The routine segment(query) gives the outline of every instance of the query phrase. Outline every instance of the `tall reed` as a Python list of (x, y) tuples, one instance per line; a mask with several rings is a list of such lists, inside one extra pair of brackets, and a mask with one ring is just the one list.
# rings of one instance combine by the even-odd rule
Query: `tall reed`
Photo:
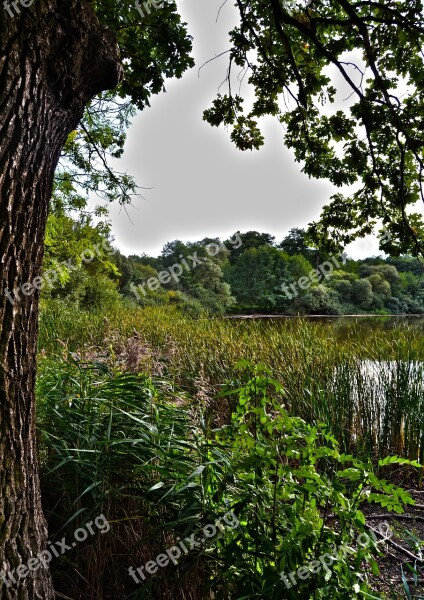
[(284, 387), (286, 407), (293, 413), (311, 422), (326, 422), (344, 449), (378, 457), (391, 453), (422, 460), (424, 452), (423, 370), (424, 348), (422, 330), (405, 325), (377, 331), (353, 323), (341, 330), (328, 323), (310, 322), (301, 319), (261, 321), (214, 318), (189, 319), (173, 308), (121, 308), (107, 315), (77, 311), (60, 303), (51, 303), (43, 309), (40, 333), (40, 355), (59, 351), (65, 345), (74, 352), (80, 349), (92, 356), (103, 355), (127, 368), (165, 377), (188, 392), (219, 419), (229, 407), (215, 399), (224, 382), (233, 378), (235, 365), (241, 359), (268, 366)]

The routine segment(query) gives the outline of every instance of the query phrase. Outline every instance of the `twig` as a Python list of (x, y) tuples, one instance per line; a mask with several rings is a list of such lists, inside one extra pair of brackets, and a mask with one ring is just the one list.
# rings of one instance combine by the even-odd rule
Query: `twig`
[[(424, 583), (424, 579), (422, 578), (420, 578), (416, 580), (412, 579), (406, 579), (407, 583), (411, 585), (418, 584), (422, 584)], [(391, 579), (390, 581), (394, 583), (403, 583), (403, 580), (401, 579)]]
[(403, 547), (398, 544), (396, 544), (393, 540), (388, 538), (385, 536), (379, 531), (368, 525), (368, 528), (378, 536), (385, 539), (385, 541), (398, 551), (402, 553), (412, 560), (417, 562), (420, 563), (424, 563), (424, 560), (416, 556)]
[(401, 515), (397, 514), (389, 513), (387, 514), (383, 514), (367, 515), (367, 518), (371, 520), (376, 519), (388, 519), (386, 518), (394, 519), (415, 520), (420, 521), (424, 521), (424, 516), (418, 516), (402, 514)]

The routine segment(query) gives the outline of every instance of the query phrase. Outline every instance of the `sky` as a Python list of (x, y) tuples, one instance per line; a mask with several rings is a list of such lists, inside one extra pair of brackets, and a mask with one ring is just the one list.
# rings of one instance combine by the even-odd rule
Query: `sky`
[[(123, 209), (116, 205), (109, 207), (115, 245), (125, 254), (141, 254), (158, 255), (166, 242), (176, 240), (193, 241), (208, 237), (226, 238), (237, 231), (255, 230), (272, 234), (278, 243), (294, 227), (304, 227), (317, 218), (335, 189), (329, 182), (312, 180), (301, 172), (301, 165), (294, 161), (293, 153), (284, 146), (282, 126), (274, 119), (268, 117), (261, 122), (265, 143), (261, 150), (242, 152), (235, 147), (224, 128), (213, 128), (202, 120), (203, 111), (211, 105), (226, 74), (229, 57), (218, 58), (199, 69), (207, 61), (229, 48), (228, 33), (238, 22), (238, 14), (232, 2), (227, 2), (216, 19), (223, 0), (176, 0), (180, 13), (194, 39), (193, 55), (197, 65), (181, 78), (166, 81), (166, 92), (152, 98), (151, 106), (135, 117), (129, 130), (124, 156), (114, 166), (135, 176), (137, 183), (147, 189), (142, 190), (143, 198), (135, 198), (132, 206)], [(354, 259), (379, 254), (377, 239), (370, 238), (353, 243), (347, 250)]]

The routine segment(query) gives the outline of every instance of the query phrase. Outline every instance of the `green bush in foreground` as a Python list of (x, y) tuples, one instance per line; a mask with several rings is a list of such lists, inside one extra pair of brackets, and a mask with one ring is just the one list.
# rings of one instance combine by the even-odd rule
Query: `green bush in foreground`
[[(213, 432), (209, 454), (213, 464), (208, 468), (207, 491), (213, 506), (224, 501), (232, 507), (240, 522), (239, 530), (217, 547), (220, 578), (222, 585), (220, 598), (314, 599), (329, 598), (345, 599), (375, 597), (367, 583), (367, 574), (379, 572), (375, 559), (377, 544), (368, 534), (364, 514), (360, 507), (365, 503), (379, 503), (388, 510), (402, 513), (404, 504), (415, 504), (409, 493), (374, 475), (372, 466), (340, 452), (337, 442), (324, 425), (312, 426), (299, 418), (289, 416), (282, 406), (283, 397), (281, 385), (271, 378), (267, 370), (242, 361), (242, 372), (238, 389), (231, 388), (226, 394), (238, 396), (230, 425)], [(380, 466), (397, 463), (421, 467), (418, 463), (392, 457), (380, 461)], [(324, 567), (323, 557), (336, 556), (330, 567)], [(218, 451), (226, 457), (222, 461), (213, 460)], [(281, 397), (274, 399), (276, 391)]]
[[(244, 598), (303, 598), (307, 599), (373, 597), (366, 580), (369, 569), (376, 572), (376, 544), (371, 537), (366, 545), (358, 544), (358, 536), (367, 532), (361, 505), (365, 502), (378, 502), (388, 510), (402, 512), (404, 504), (414, 504), (410, 494), (376, 477), (371, 466), (339, 452), (337, 443), (324, 426), (309, 426), (300, 418), (289, 416), (281, 405), (284, 399), (280, 385), (264, 369), (241, 363), (242, 373), (224, 392), (234, 407), (231, 423), (213, 430), (166, 381), (153, 382), (149, 377), (115, 372), (102, 363), (82, 363), (76, 360), (46, 360), (41, 364), (38, 390), (43, 484), (51, 531), (70, 532), (93, 515), (104, 513), (113, 527), (107, 536), (97, 536), (65, 558), (68, 568), (58, 570), (57, 579), (66, 594), (75, 585), (83, 598), (105, 597), (103, 587), (115, 597), (191, 599), (240, 600)], [(190, 535), (200, 540), (203, 528), (231, 510), (237, 517), (238, 527), (224, 528), (218, 537), (182, 556), (177, 565), (170, 564), (137, 586), (128, 576), (128, 567), (141, 565)], [(281, 578), (340, 548), (345, 549), (331, 565), (301, 580), (296, 574), (296, 585), (289, 589)], [(390, 462), (420, 466), (394, 457)]]

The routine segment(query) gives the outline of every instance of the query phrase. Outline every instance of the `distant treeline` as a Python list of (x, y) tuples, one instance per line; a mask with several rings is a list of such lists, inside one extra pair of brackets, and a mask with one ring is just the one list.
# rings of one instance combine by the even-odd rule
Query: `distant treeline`
[(45, 270), (73, 258), (75, 266), (69, 273), (62, 269), (62, 275), (56, 287), (44, 291), (44, 296), (61, 298), (88, 308), (93, 305), (97, 308), (120, 302), (133, 303), (143, 306), (174, 304), (186, 313), (199, 314), (205, 311), (213, 314), (246, 313), (320, 314), (387, 313), (424, 313), (424, 283), (421, 265), (417, 259), (409, 256), (391, 257), (373, 257), (362, 260), (330, 255), (308, 245), (304, 229), (294, 229), (279, 243), (269, 234), (252, 231), (245, 233), (236, 232), (230, 239), (205, 238), (200, 241), (187, 243), (177, 240), (166, 244), (158, 257), (132, 255), (127, 258), (118, 251), (113, 254), (105, 252), (104, 258), (98, 255), (89, 263), (78, 258), (82, 251), (102, 242), (109, 234), (108, 226), (103, 223), (94, 226), (89, 217), (80, 218), (77, 222), (66, 215), (53, 214), (50, 219), (46, 245)]

